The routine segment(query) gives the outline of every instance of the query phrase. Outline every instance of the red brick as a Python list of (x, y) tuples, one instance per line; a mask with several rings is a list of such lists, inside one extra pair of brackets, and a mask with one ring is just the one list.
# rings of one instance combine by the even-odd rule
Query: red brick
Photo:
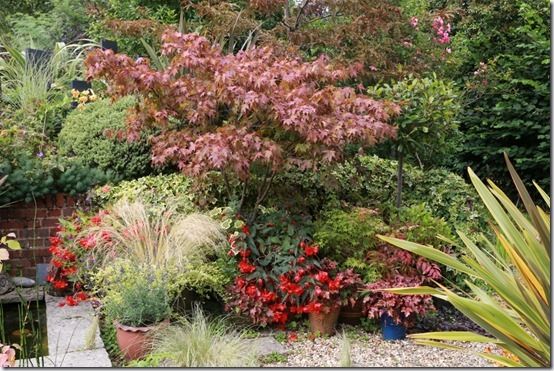
[(31, 259), (10, 259), (10, 261), (9, 262), (12, 267), (17, 268), (21, 268), (30, 267), (31, 265)]
[(11, 260), (16, 258), (20, 258), (23, 257), (23, 251), (25, 250), (9, 250), (10, 261)]
[(71, 207), (75, 206), (76, 202), (75, 198), (71, 196), (67, 196), (66, 199), (66, 203), (65, 205), (69, 207)]
[(73, 208), (63, 208), (62, 211), (62, 215), (65, 217), (71, 216), (74, 213), (75, 209)]
[(24, 223), (20, 220), (8, 220), (6, 221), (2, 221), (0, 224), (0, 228), (2, 228), (2, 230), (12, 230), (23, 229), (24, 227)]
[(55, 204), (56, 206), (61, 208), (62, 207), (65, 205), (65, 198), (63, 194), (59, 193), (55, 195)]
[(51, 218), (58, 218), (62, 216), (62, 209), (60, 208), (50, 208), (48, 212), (48, 217)]
[(41, 257), (50, 256), (51, 254), (47, 248), (37, 248), (33, 249), (35, 253), (35, 256)]
[(58, 218), (45, 218), (47, 219), (43, 219), (41, 225), (42, 227), (47, 228), (56, 227), (59, 223), (59, 222)]

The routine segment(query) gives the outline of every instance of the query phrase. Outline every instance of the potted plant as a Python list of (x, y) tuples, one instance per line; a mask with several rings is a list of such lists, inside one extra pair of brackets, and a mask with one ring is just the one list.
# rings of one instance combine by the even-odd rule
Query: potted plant
[(114, 264), (100, 271), (96, 277), (96, 286), (101, 288), (104, 295), (102, 299), (102, 309), (107, 319), (113, 321), (116, 331), (116, 338), (121, 351), (127, 360), (133, 360), (141, 358), (146, 355), (149, 349), (149, 334), (158, 327), (169, 323), (170, 307), (169, 281), (165, 273), (146, 265), (138, 265), (126, 260), (117, 260)]
[[(340, 269), (350, 269), (359, 274), (365, 283), (371, 283), (380, 278), (377, 265), (367, 261), (367, 254), (376, 248), (377, 238), (374, 236), (378, 233), (382, 234), (388, 232), (390, 228), (384, 223), (376, 209), (362, 208), (352, 208), (347, 210), (335, 209), (324, 212), (320, 218), (315, 222), (314, 240), (321, 248), (323, 255), (337, 262)], [(358, 296), (343, 305), (340, 312), (339, 321), (345, 323), (356, 325), (361, 322), (362, 314), (362, 301)]]
[[(381, 278), (380, 265), (374, 262), (367, 262), (364, 260), (353, 257), (347, 259), (342, 266), (352, 269), (356, 273), (358, 273), (364, 284), (370, 284), (377, 281)], [(347, 303), (342, 305), (339, 317), (339, 322), (352, 325), (359, 325), (363, 316), (363, 298), (359, 293), (355, 293)]]
[(354, 305), (358, 296), (358, 292), (362, 284), (360, 277), (350, 269), (342, 271), (337, 271), (337, 263), (328, 259), (321, 260), (321, 268), (314, 267), (310, 276), (312, 280), (312, 284), (307, 286), (308, 300), (308, 304), (304, 306), (304, 312), (309, 313), (309, 321), (312, 332), (328, 335), (333, 335), (335, 332), (335, 328), (342, 306), (348, 303)]
[(434, 310), (431, 296), (427, 295), (399, 295), (383, 290), (388, 288), (409, 287), (421, 286), (422, 281), (421, 277), (413, 276), (396, 275), (394, 277), (383, 279), (371, 284), (367, 285), (363, 294), (364, 298), (363, 300), (364, 312), (369, 318), (380, 319), (382, 332), (384, 340), (399, 340), (405, 337), (407, 329), (414, 325), (417, 316), (423, 315), (429, 310)]

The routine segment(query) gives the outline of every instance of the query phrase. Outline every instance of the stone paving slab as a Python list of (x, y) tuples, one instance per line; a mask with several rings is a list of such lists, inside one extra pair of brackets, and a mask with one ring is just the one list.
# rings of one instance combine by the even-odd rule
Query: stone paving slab
[(44, 299), (44, 292), (42, 288), (17, 288), (12, 291), (6, 294), (0, 296), (0, 304), (18, 303), (21, 302), (21, 298), (28, 302), (40, 300)]
[(50, 355), (43, 358), (43, 364), (38, 365), (34, 359), (25, 361), (17, 361), (17, 367), (86, 367), (112, 367), (112, 365), (108, 355), (105, 349), (101, 348), (102, 349), (95, 349), (84, 351), (73, 352), (56, 356), (57, 355)]
[(76, 306), (57, 306), (62, 299), (45, 294), (46, 308), (48, 341), (49, 355), (43, 358), (44, 363), (44, 367), (113, 367), (101, 339), (98, 326), (95, 330), (94, 343), (89, 349), (85, 349), (86, 339), (94, 320), (94, 311), (89, 302), (83, 302)]
[(57, 357), (57, 359), (50, 356), (46, 357), (43, 367), (112, 367), (112, 365), (108, 355), (104, 348), (99, 349), (95, 349), (68, 353), (64, 356), (62, 355)]
[[(83, 302), (76, 306), (67, 306), (59, 307), (58, 304), (63, 298), (46, 295), (47, 326), (48, 334), (48, 346), (50, 355), (59, 354), (85, 350), (85, 344), (87, 335), (94, 319), (94, 311), (89, 302)], [(102, 348), (104, 347), (97, 328), (94, 345), (90, 349)]]
[(284, 346), (276, 340), (271, 336), (262, 336), (257, 338), (250, 340), (258, 356), (265, 356), (274, 353), (285, 354), (287, 351)]

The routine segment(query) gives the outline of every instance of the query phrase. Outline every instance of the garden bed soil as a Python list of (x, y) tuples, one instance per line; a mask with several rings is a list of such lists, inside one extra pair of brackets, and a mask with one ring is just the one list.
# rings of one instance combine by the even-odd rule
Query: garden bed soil
[(435, 331), (469, 331), (478, 333), (484, 335), (490, 335), (482, 328), (466, 317), (459, 311), (449, 303), (435, 298), (434, 303), (437, 311), (429, 314), (420, 320), (413, 328), (409, 330), (409, 333), (415, 333)]

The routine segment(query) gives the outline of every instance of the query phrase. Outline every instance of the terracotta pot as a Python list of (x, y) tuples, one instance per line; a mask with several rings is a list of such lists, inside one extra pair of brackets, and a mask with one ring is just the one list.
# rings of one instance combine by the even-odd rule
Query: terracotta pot
[(338, 321), (341, 323), (352, 325), (360, 325), (361, 321), (363, 309), (362, 299), (358, 299), (354, 306), (349, 305), (345, 305), (341, 307), (340, 313)]
[(337, 307), (332, 309), (329, 313), (309, 313), (309, 319), (311, 331), (323, 335), (333, 335), (335, 332), (335, 328), (341, 308)]
[(140, 327), (135, 327), (123, 325), (116, 321), (113, 323), (116, 328), (116, 336), (119, 347), (125, 358), (128, 361), (142, 358), (147, 354), (150, 349), (150, 345), (149, 336), (151, 335), (151, 331), (160, 327), (161, 326), (169, 324), (169, 319), (157, 325)]

